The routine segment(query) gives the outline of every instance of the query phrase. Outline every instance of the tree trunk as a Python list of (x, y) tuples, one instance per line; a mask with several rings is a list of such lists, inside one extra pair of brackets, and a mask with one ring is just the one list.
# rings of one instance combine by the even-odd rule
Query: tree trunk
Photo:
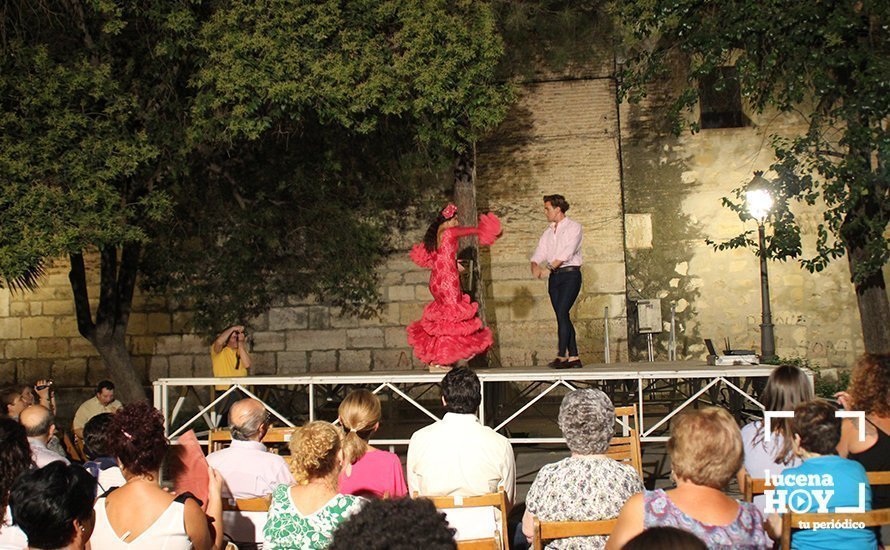
[[(855, 287), (862, 329), (865, 351), (869, 353), (890, 353), (890, 304), (882, 271), (878, 270), (858, 283), (854, 283)], [(851, 273), (855, 273), (859, 260), (864, 254), (864, 250), (858, 247), (848, 251)]]
[(80, 334), (93, 345), (100, 355), (109, 377), (116, 384), (116, 393), (123, 402), (131, 402), (147, 398), (142, 383), (137, 376), (126, 346), (126, 331), (131, 308), (141, 250), (138, 244), (129, 244), (124, 246), (118, 262), (118, 250), (114, 247), (106, 247), (101, 250), (101, 261), (100, 298), (94, 321), (91, 311), (83, 257), (82, 253), (70, 254), (71, 266), (69, 278), (74, 297), (77, 324)]
[[(475, 145), (471, 145), (466, 152), (460, 154), (457, 159), (454, 171), (454, 197), (458, 212), (459, 221), (461, 226), (475, 226), (478, 222), (475, 182), (476, 173), (475, 166)], [(471, 296), (479, 305), (479, 316), (484, 325), (486, 319), (485, 312), (484, 293), (479, 262), (479, 253), (478, 238), (474, 236), (461, 238), (458, 251), (458, 258), (462, 260), (469, 260), (468, 266), (472, 269), (470, 276), (471, 286), (468, 290)]]

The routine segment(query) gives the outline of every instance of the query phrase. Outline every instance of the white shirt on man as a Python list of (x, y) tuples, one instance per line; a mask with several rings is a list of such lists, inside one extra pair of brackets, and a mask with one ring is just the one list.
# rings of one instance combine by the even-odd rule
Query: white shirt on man
[(441, 420), (414, 433), (410, 440), (407, 459), (407, 479), (409, 491), (431, 496), (470, 496), (496, 492), (499, 486), (504, 486), (508, 502), (512, 503), (515, 495), (515, 460), (511, 444), (505, 437), (480, 424), (478, 418), (472, 414), (460, 414), (448, 412)]
[(34, 462), (37, 468), (41, 468), (55, 461), (61, 461), (66, 465), (71, 464), (69, 460), (61, 455), (47, 448), (45, 442), (35, 437), (28, 437), (29, 444), (31, 449)]
[(256, 498), (271, 494), (277, 485), (282, 484), (290, 485), (296, 483), (283, 457), (268, 451), (263, 442), (232, 440), (230, 447), (208, 454), (207, 459), (209, 465), (219, 472), (224, 481), (223, 495), (238, 499)]
[(557, 260), (562, 262), (561, 267), (576, 266), (582, 266), (581, 248), (582, 238), (582, 226), (570, 218), (566, 217), (557, 223), (551, 223), (541, 236), (537, 247), (530, 261), (540, 264), (546, 262), (551, 264)]

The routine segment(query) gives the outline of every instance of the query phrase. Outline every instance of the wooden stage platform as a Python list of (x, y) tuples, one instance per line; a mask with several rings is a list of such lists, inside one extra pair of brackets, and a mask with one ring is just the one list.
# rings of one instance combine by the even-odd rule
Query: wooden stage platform
[[(767, 378), (774, 367), (770, 365), (710, 366), (700, 361), (597, 364), (577, 369), (557, 370), (541, 367), (481, 369), (476, 370), (482, 384), (482, 404), (479, 412), (480, 420), (508, 436), (513, 444), (563, 443), (563, 438), (538, 435), (514, 428), (532, 410), (541, 411), (539, 405), (559, 399), (561, 394), (579, 387), (599, 387), (610, 394), (616, 406), (635, 404), (639, 415), (641, 442), (665, 441), (669, 419), (693, 403), (721, 404), (736, 409), (764, 409), (753, 395), (754, 380)], [(367, 387), (390, 403), (396, 401), (417, 415), (415, 422), (430, 423), (440, 418), (429, 409), (439, 410), (437, 385), (443, 375), (416, 370), (412, 371), (380, 371), (307, 374), (287, 377), (259, 376), (240, 378), (162, 378), (153, 383), (154, 404), (164, 415), (167, 434), (172, 440), (189, 429), (216, 425), (214, 406), (234, 391), (260, 399), (280, 422), (291, 426), (326, 416), (319, 413), (323, 407), (328, 409), (353, 387)], [(296, 414), (286, 412), (270, 395), (297, 401)], [(407, 445), (406, 436), (371, 440), (378, 445)], [(208, 388), (219, 384), (233, 384), (228, 390), (207, 400)], [(182, 414), (187, 403), (195, 404), (196, 412), (187, 419)]]

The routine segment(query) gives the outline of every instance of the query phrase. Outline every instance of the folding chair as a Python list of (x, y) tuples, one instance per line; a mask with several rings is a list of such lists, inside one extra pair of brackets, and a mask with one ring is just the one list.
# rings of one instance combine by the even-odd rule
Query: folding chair
[(643, 478), (641, 452), (636, 409), (635, 405), (629, 406), (615, 407), (615, 414), (616, 418), (624, 417), (630, 419), (628, 423), (632, 426), (624, 430), (627, 435), (613, 437), (606, 453), (609, 457), (632, 466), (636, 469), (642, 480)]
[(499, 492), (476, 496), (461, 497), (457, 496), (425, 496), (414, 493), (412, 498), (426, 498), (432, 501), (436, 508), (440, 510), (451, 510), (462, 510), (474, 508), (485, 508), (492, 507), (497, 509), (500, 517), (493, 522), (492, 537), (476, 538), (458, 541), (459, 548), (468, 550), (479, 549), (498, 548), (504, 550), (509, 550), (509, 534), (507, 524), (507, 507), (506, 494), (503, 487), (499, 487)]
[[(220, 450), (230, 444), (232, 439), (231, 431), (227, 429), (216, 429), (210, 431), (209, 438), (209, 452)], [(262, 442), (267, 444), (286, 443), (290, 441), (294, 428), (290, 427), (273, 427), (269, 429)]]

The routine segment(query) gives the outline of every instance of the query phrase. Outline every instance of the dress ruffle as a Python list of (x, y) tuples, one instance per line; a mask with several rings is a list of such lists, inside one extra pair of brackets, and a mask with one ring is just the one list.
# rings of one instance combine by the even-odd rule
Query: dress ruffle
[(410, 257), (414, 263), (420, 267), (431, 268), (435, 256), (426, 250), (425, 246), (421, 243), (413, 246), (409, 254)]

